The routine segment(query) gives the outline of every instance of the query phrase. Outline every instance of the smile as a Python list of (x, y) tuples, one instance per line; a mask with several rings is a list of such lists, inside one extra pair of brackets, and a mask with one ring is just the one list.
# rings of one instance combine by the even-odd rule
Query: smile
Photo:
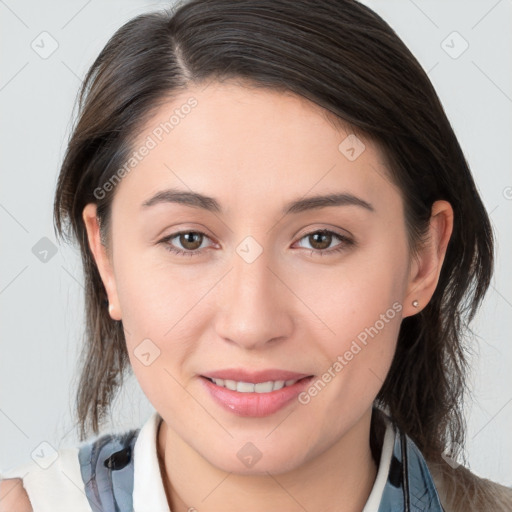
[(201, 376), (200, 381), (206, 389), (206, 394), (212, 399), (214, 404), (221, 406), (224, 410), (239, 416), (252, 417), (263, 417), (271, 415), (286, 407), (292, 405), (299, 406), (298, 395), (309, 386), (314, 376), (310, 375), (298, 379), (278, 380), (267, 380), (255, 383), (251, 382)]
[(218, 386), (227, 388), (227, 389), (243, 393), (268, 393), (284, 388), (282, 387), (291, 386), (296, 383), (299, 379), (292, 379), (285, 381), (281, 380), (261, 382), (256, 384), (247, 382), (221, 379), (209, 379)]

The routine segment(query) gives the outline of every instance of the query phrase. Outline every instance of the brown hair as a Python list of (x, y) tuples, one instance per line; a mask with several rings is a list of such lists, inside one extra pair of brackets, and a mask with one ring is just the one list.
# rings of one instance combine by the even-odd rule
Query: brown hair
[(54, 208), (56, 233), (78, 240), (85, 273), (86, 332), (77, 404), (81, 440), (88, 435), (90, 426), (95, 435), (121, 383), (129, 362), (121, 322), (112, 321), (106, 308), (106, 293), (88, 245), (82, 212), (87, 203), (96, 202), (104, 243), (108, 245), (108, 227), (113, 191), (98, 199), (93, 191), (104, 185), (127, 160), (135, 137), (155, 109), (191, 84), (234, 78), (257, 86), (295, 93), (325, 108), (332, 116), (375, 141), (385, 153), (391, 177), (402, 191), (409, 238), (413, 249), (419, 245), (427, 229), (433, 202), (441, 198), (450, 202), (454, 210), (454, 227), (436, 291), (428, 305), (417, 314), (402, 321), (396, 354), (376, 402), (387, 409), (400, 428), (412, 438), (429, 462), (443, 465), (443, 451), (461, 457), (465, 439), (464, 400), (466, 388), (468, 322), (473, 318), (488, 287), (493, 269), (493, 238), (490, 222), (459, 144), (436, 93), (424, 70), (390, 26), (370, 9), (354, 0), (319, 0), (313, 3), (303, 0), (193, 0), (166, 11), (140, 15), (122, 26), (110, 39), (87, 73), (80, 91), (78, 120), (71, 135), (58, 180)]

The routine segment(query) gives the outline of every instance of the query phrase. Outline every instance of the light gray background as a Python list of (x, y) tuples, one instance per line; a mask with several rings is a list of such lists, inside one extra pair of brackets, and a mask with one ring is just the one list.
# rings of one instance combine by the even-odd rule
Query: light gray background
[[(1, 75), (0, 80), (1, 132), (0, 245), (0, 471), (24, 463), (44, 440), (57, 449), (77, 443), (72, 413), (77, 380), (76, 362), (83, 330), (82, 271), (77, 249), (60, 245), (56, 254), (42, 263), (31, 250), (44, 236), (55, 242), (52, 221), (52, 205), (55, 183), (68, 135), (75, 96), (84, 73), (114, 31), (126, 21), (139, 13), (167, 6), (167, 2), (112, 0), (24, 1), (0, 0)], [(475, 332), (473, 371), (470, 382), (474, 400), (467, 405), (468, 429), (467, 452), (471, 470), (480, 475), (512, 486), (512, 347), (510, 336), (512, 325), (511, 233), (512, 205), (511, 143), (512, 139), (511, 0), (366, 0), (400, 35), (430, 75), (469, 162), (497, 234), (497, 267), (492, 286), (473, 327)], [(115, 404), (115, 417), (108, 430), (121, 430), (141, 425), (153, 410), (133, 377)], [(43, 49), (50, 50), (53, 38), (59, 46), (49, 58), (42, 58), (30, 45)], [(470, 46), (459, 56), (466, 42)]]

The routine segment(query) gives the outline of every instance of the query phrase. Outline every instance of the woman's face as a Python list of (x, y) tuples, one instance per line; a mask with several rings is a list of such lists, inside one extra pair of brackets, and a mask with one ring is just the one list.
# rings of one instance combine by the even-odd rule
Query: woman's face
[[(232, 472), (278, 472), (293, 469), (325, 451), (369, 421), (372, 404), (391, 365), (401, 318), (410, 314), (410, 260), (400, 191), (390, 181), (379, 149), (371, 143), (334, 128), (319, 106), (297, 96), (225, 82), (190, 88), (159, 109), (132, 147), (137, 153), (114, 192), (111, 222), (112, 266), (102, 272), (116, 319), (122, 319), (132, 368), (146, 396), (162, 416), (171, 432), (213, 465)], [(254, 383), (314, 376), (282, 390), (261, 386), (262, 393), (229, 390), (204, 379), (213, 374), (232, 380)], [(329, 205), (316, 196), (338, 195)], [(254, 465), (242, 463), (247, 457), (261, 457)], [(183, 194), (181, 203), (165, 190)], [(211, 198), (194, 200), (196, 193)], [(240, 374), (222, 373), (239, 370)]]

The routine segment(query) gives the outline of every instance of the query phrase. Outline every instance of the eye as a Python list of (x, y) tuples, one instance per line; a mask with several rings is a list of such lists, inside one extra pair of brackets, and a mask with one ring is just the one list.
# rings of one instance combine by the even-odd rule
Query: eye
[[(203, 248), (203, 242), (209, 238), (206, 234), (198, 231), (188, 230), (171, 234), (160, 241), (168, 251), (181, 256), (193, 256), (201, 253)], [(317, 230), (302, 237), (300, 241), (307, 239), (308, 243), (312, 246), (310, 253), (312, 255), (320, 254), (319, 255), (336, 253), (356, 244), (353, 240), (344, 235), (327, 230)], [(327, 249), (332, 243), (335, 238), (341, 242), (333, 248)], [(172, 243), (175, 239), (184, 249), (177, 247)]]
[[(168, 251), (180, 255), (193, 256), (200, 253), (200, 249), (204, 240), (210, 238), (205, 234), (198, 231), (189, 230), (187, 231), (183, 231), (171, 234), (160, 241)], [(180, 243), (185, 250), (176, 247), (170, 242), (176, 238), (178, 243)]]
[[(306, 235), (299, 240), (307, 240), (312, 247), (310, 254), (313, 255), (318, 254), (320, 255), (336, 253), (345, 250), (349, 247), (355, 245), (355, 242), (349, 237), (327, 230), (317, 230)], [(338, 239), (341, 243), (330, 249), (326, 249), (330, 246), (334, 239)]]

